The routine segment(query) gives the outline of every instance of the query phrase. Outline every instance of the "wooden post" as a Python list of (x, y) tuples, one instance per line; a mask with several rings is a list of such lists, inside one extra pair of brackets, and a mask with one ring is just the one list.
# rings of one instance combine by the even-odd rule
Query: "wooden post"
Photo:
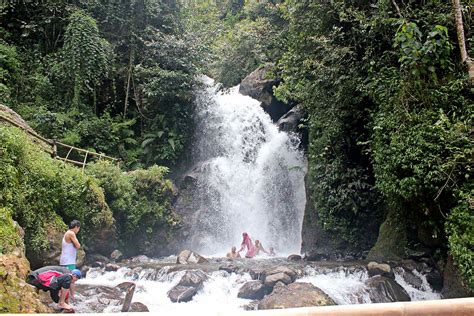
[(128, 312), (129, 308), (130, 310), (131, 301), (133, 297), (136, 285), (134, 284), (133, 284), (127, 289), (123, 305), (121, 311), (122, 312)]
[(88, 154), (88, 152), (86, 152), (85, 157), (83, 162), (82, 173), (83, 175), (84, 171), (86, 165), (86, 162)]

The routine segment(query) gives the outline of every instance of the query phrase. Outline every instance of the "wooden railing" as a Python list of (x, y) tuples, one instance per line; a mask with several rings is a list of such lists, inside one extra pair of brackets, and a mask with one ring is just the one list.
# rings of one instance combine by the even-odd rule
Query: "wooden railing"
[[(91, 151), (66, 144), (59, 142), (55, 140), (45, 138), (37, 133), (32, 129), (28, 125), (27, 127), (23, 126), (13, 119), (5, 115), (0, 112), (0, 120), (4, 121), (23, 130), (36, 140), (36, 143), (39, 143), (40, 147), (48, 153), (54, 158), (62, 161), (66, 163), (74, 164), (74, 165), (82, 167), (83, 171), (87, 163), (88, 157), (96, 157), (100, 159), (105, 159), (110, 160), (116, 163), (120, 161), (116, 158), (108, 156), (104, 154)], [(71, 153), (75, 151), (80, 155), (85, 157), (80, 161), (70, 158)], [(66, 149), (67, 153), (65, 157), (61, 157), (58, 153), (58, 147), (62, 147)]]

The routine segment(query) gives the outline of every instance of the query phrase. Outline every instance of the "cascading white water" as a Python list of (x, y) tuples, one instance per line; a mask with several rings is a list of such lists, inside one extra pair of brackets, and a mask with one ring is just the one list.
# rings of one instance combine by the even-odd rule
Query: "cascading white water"
[(305, 161), (303, 154), (298, 148), (299, 138), (280, 131), (256, 100), (238, 93), (238, 86), (224, 92), (219, 92), (211, 79), (207, 77), (203, 80), (207, 87), (198, 94), (196, 114), (196, 136), (193, 155), (194, 162), (200, 162), (200, 176), (198, 180), (198, 197), (194, 196), (199, 215), (191, 231), (194, 249), (205, 254), (224, 254), (231, 246), (240, 244), (242, 232), (248, 232), (253, 240), (259, 239), (265, 247), (273, 247), (278, 254), (299, 253), (301, 245), (301, 232), (305, 201), (304, 179)]

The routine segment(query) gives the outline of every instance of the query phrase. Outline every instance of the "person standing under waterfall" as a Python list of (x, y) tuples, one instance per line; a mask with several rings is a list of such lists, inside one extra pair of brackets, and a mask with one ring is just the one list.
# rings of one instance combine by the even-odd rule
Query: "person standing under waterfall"
[(256, 255), (257, 249), (254, 245), (251, 239), (247, 233), (245, 232), (241, 235), (243, 235), (243, 240), (241, 244), (241, 247), (238, 252), (240, 255), (240, 253), (245, 247), (247, 250), (247, 252), (245, 256), (247, 258), (252, 258)]

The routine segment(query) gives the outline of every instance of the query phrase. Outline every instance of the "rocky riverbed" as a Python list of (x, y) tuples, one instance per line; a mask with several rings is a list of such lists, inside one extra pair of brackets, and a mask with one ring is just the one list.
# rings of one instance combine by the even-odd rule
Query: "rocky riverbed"
[(97, 261), (92, 263), (95, 267), (85, 267), (86, 277), (77, 283), (76, 312), (121, 312), (127, 290), (133, 283), (136, 287), (129, 311), (182, 312), (217, 312), (326, 305), (372, 303), (431, 299), (438, 299), (442, 296), (432, 288), (438, 288), (435, 270), (426, 263), (410, 260), (389, 264), (368, 263), (364, 261), (342, 262), (327, 261), (309, 262), (296, 257), (286, 258), (236, 259), (214, 258), (200, 259), (198, 254), (189, 261), (181, 260), (175, 256), (162, 259), (152, 259), (142, 256), (119, 262), (109, 263)]

